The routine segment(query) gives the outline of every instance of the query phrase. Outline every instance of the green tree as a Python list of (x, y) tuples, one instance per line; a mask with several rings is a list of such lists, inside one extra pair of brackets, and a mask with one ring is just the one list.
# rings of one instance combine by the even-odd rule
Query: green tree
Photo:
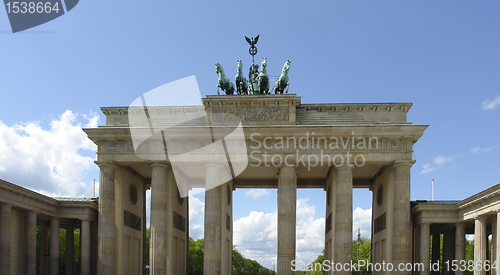
[(149, 261), (150, 261), (149, 257), (150, 253), (149, 249), (150, 245), (150, 228), (147, 228), (146, 231), (146, 251), (144, 252), (146, 255), (146, 260), (145, 265), (149, 265)]
[[(320, 275), (325, 274), (323, 264), (325, 259), (324, 254), (324, 249), (322, 253), (318, 258), (314, 261), (308, 265), (314, 271), (297, 271), (296, 274), (299, 275)], [(370, 239), (361, 238), (361, 243), (359, 247), (359, 260), (365, 261), (365, 263), (369, 263), (371, 259), (371, 243)], [(353, 240), (353, 246), (352, 257), (353, 263), (358, 263), (358, 252), (357, 241)], [(360, 274), (370, 274), (366, 271), (366, 267)], [(318, 267), (321, 266), (321, 268)]]
[(324, 253), (325, 251), (323, 250), (321, 255), (318, 256), (317, 259), (308, 265), (313, 271), (297, 271), (296, 274), (299, 275), (322, 275), (326, 273), (323, 271), (324, 267), (323, 265), (325, 258)]
[(362, 271), (361, 274), (369, 274), (366, 270), (366, 265), (371, 262), (371, 240), (366, 238), (361, 238), (361, 243), (359, 247), (359, 260), (358, 257), (358, 250), (357, 241), (353, 241), (353, 247), (352, 258), (354, 263), (358, 264), (358, 260), (363, 261), (365, 264), (363, 269), (362, 267)]
[(199, 239), (195, 241), (190, 237), (189, 240), (189, 274), (203, 274), (204, 249), (204, 241), (203, 239)]
[(261, 264), (254, 260), (247, 259), (240, 254), (234, 246), (232, 252), (232, 256), (233, 264), (232, 262), (233, 270), (233, 275), (248, 275), (250, 274), (255, 275), (259, 275), (272, 274), (272, 271), (262, 266)]

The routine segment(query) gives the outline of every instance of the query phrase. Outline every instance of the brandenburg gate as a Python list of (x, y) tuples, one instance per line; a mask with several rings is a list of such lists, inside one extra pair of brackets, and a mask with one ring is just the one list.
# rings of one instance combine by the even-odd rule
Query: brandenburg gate
[[(296, 206), (297, 188), (322, 188), (325, 192), (326, 208), (325, 241), (325, 258), (336, 263), (349, 263), (352, 258), (352, 204), (353, 188), (367, 188), (373, 192), (372, 223), (372, 260), (396, 263), (412, 263), (412, 214), (410, 208), (410, 170), (415, 161), (412, 157), (413, 147), (428, 126), (409, 123), (406, 115), (413, 104), (405, 103), (301, 104), (301, 98), (293, 94), (269, 94), (265, 95), (211, 96), (202, 99), (201, 109), (191, 106), (105, 107), (101, 109), (106, 116), (106, 126), (84, 130), (98, 146), (98, 164), (101, 171), (99, 192), (98, 239), (98, 274), (140, 274), (144, 266), (146, 249), (150, 250), (150, 274), (186, 274), (188, 265), (189, 223), (187, 192), (205, 187), (204, 274), (231, 274), (233, 237), (232, 191), (238, 188), (278, 188), (277, 274), (292, 274), (291, 265), (296, 256)], [(145, 244), (146, 192), (151, 188), (151, 239), (149, 248)], [(201, 132), (208, 129), (212, 136), (212, 142), (225, 141), (216, 146), (210, 146), (200, 141)], [(171, 133), (155, 132), (150, 129), (151, 124), (171, 127)], [(179, 116), (187, 117), (180, 123), (174, 123)], [(200, 150), (216, 152), (212, 154), (199, 154)], [(143, 143), (139, 146), (133, 145), (136, 138)], [(352, 274), (349, 270), (336, 274)], [(205, 111), (205, 118), (198, 115)], [(147, 153), (149, 158), (141, 157)]]

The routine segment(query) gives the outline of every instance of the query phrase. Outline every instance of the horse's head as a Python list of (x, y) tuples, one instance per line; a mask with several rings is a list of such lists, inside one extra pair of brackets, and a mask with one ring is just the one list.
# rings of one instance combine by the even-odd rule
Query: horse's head
[(261, 67), (261, 71), (266, 72), (267, 64), (267, 58), (263, 58), (262, 60)]
[(237, 69), (238, 71), (242, 71), (242, 65), (243, 67), (242, 62), (241, 60), (237, 60)]
[(284, 65), (282, 71), (284, 71), (288, 72), (290, 68), (290, 65), (291, 61), (289, 60), (287, 60)]
[(220, 67), (222, 66), (218, 63), (215, 64), (216, 68), (216, 73), (218, 74), (220, 71)]

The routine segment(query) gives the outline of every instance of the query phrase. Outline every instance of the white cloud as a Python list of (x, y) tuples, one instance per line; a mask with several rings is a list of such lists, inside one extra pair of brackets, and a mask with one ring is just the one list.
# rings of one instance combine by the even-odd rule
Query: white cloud
[(423, 168), (420, 173), (424, 173), (423, 174), (431, 172), (440, 168), (439, 166), (442, 166), (455, 160), (463, 156), (460, 153), (459, 155), (446, 157), (439, 155), (433, 160), (435, 165), (437, 165), (438, 166), (434, 166), (428, 163), (423, 165), (422, 168)]
[(356, 236), (358, 228), (360, 229), (361, 237), (364, 238), (370, 239), (371, 237), (371, 225), (372, 209), (367, 209), (365, 210), (358, 207), (353, 211), (353, 239), (355, 239), (358, 237)]
[(498, 104), (499, 106), (500, 104), (500, 96), (495, 97), (497, 98), (492, 99), (488, 99), (482, 102), (482, 106), (483, 110), (494, 110)]
[[(83, 131), (74, 112), (67, 110), (59, 118), (51, 120), (49, 130), (43, 129), (39, 122), (20, 123), (9, 127), (0, 121), (0, 178), (36, 191), (53, 196), (85, 196), (90, 197), (92, 193), (92, 182), (84, 183), (84, 175), (92, 169), (97, 169), (93, 162), (96, 150), (96, 146)], [(88, 122), (84, 125), (88, 127), (97, 126), (98, 115), (83, 116)]]
[(259, 198), (263, 196), (268, 196), (270, 195), (268, 191), (264, 189), (251, 189), (245, 192), (246, 195), (251, 197), (255, 199), (255, 198)]
[(316, 211), (315, 206), (306, 204), (309, 199), (298, 199), (297, 202), (296, 235), (296, 259), (298, 264), (303, 264), (305, 265), (315, 260), (324, 248), (325, 218), (313, 219)]
[(496, 146), (490, 147), (482, 148), (478, 146), (478, 147), (473, 148), (471, 151), (471, 153), (475, 154), (480, 153), (484, 153), (489, 152), (496, 149), (500, 149), (500, 146)]
[(192, 196), (188, 196), (189, 200), (189, 233), (190, 237), (196, 240), (204, 237), (204, 203), (200, 201), (200, 199), (196, 197)]
[[(251, 211), (249, 215), (234, 221), (233, 230), (233, 241), (236, 248), (245, 257), (257, 261), (270, 269), (277, 260), (277, 210), (270, 213)], [(297, 263), (308, 264), (317, 258), (324, 248), (324, 240), (325, 218), (321, 218), (315, 219), (316, 207), (308, 204), (309, 199), (297, 199), (296, 226), (296, 231)], [(200, 201), (197, 197), (189, 196), (190, 214), (190, 236), (194, 239), (203, 238), (203, 229), (204, 203)], [(360, 228), (362, 237), (367, 238), (371, 238), (371, 208), (365, 210), (358, 207), (353, 212), (353, 239), (356, 238), (357, 229)]]
[(422, 169), (421, 173), (425, 173), (423, 174), (434, 171), (435, 170), (440, 168), (438, 167), (434, 167), (429, 164), (424, 164), (423, 167), (423, 171)]
[(151, 189), (150, 189), (146, 191), (146, 227), (149, 228), (150, 228), (150, 224), (151, 202)]
[(444, 157), (439, 155), (434, 159), (434, 163), (437, 165), (443, 165), (447, 163), (451, 162), (459, 157), (460, 156), (456, 156)]
[[(237, 249), (241, 253), (246, 257), (257, 261), (270, 269), (273, 263), (276, 263), (277, 255), (277, 212), (266, 213), (253, 211), (247, 216), (241, 218), (234, 222), (234, 232), (233, 239)], [(317, 258), (324, 248), (324, 242), (325, 218), (321, 218), (315, 219), (314, 216), (316, 211), (315, 206), (307, 204), (309, 199), (297, 199), (296, 234), (297, 264), (308, 264)], [(357, 228), (361, 228), (362, 237), (371, 238), (371, 209), (365, 210), (358, 208), (353, 213), (353, 239), (357, 232)]]

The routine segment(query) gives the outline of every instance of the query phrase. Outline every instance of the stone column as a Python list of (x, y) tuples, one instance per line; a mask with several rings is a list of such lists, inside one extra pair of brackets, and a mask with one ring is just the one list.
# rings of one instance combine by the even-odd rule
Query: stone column
[(221, 223), (222, 219), (221, 212), (221, 198), (222, 190), (220, 185), (222, 169), (220, 165), (214, 164), (206, 164), (206, 180), (205, 203), (204, 237), (204, 274), (209, 275), (217, 275), (221, 274), (221, 251), (222, 247), (221, 233), (222, 227)]
[(52, 218), (50, 219), (51, 223), (50, 242), (50, 275), (58, 275), (59, 273), (59, 219), (57, 218)]
[(152, 164), (151, 197), (151, 209), (150, 224), (151, 228), (150, 249), (150, 275), (164, 275), (167, 271), (167, 193), (167, 170), (170, 168), (165, 164)]
[(296, 173), (295, 167), (285, 166), (279, 167), (278, 184), (278, 236), (278, 246), (277, 269), (278, 274), (295, 274), (292, 270), (292, 261), (295, 260), (296, 244), (296, 192), (297, 188)]
[(81, 263), (80, 261), (81, 271), (81, 275), (90, 275), (90, 247), (91, 243), (90, 238), (90, 221), (82, 218), (81, 223), (81, 228), (80, 237), (81, 235), (80, 253)]
[[(492, 218), (492, 222), (491, 224), (492, 230), (491, 249), (491, 257), (490, 266), (493, 265), (496, 259), (497, 251), (496, 247), (497, 229), (497, 219), (496, 212), (495, 214)], [(488, 274), (497, 275), (495, 274), (496, 270), (495, 269), (491, 269), (490, 273)], [(498, 264), (494, 266), (498, 266)]]
[(10, 260), (11, 248), (11, 206), (6, 204), (0, 204), (0, 275), (10, 275)]
[[(485, 240), (486, 232), (486, 218), (481, 216), (477, 216), (475, 220), (474, 241), (474, 262), (480, 261), (483, 265), (486, 259), (486, 244)], [(475, 269), (474, 271), (474, 275), (485, 275), (486, 273), (483, 269), (479, 270)]]
[[(443, 253), (442, 274), (445, 275), (453, 275), (452, 265), (452, 261), (454, 257), (455, 247), (455, 236), (453, 228), (452, 230), (446, 231), (443, 235)], [(445, 268), (448, 266), (444, 263), (448, 261), (448, 263), (449, 269)]]
[(115, 206), (115, 166), (111, 164), (98, 163), (100, 170), (99, 196), (98, 233), (98, 258), (97, 275), (111, 275), (115, 274)]
[[(352, 212), (353, 214), (352, 205), (352, 191), (353, 185), (352, 168), (354, 167), (347, 165), (337, 167), (337, 182), (335, 226), (335, 250), (334, 254), (336, 264), (339, 263), (343, 265), (350, 262), (352, 259), (352, 242), (353, 238), (352, 219), (353, 221)], [(353, 273), (349, 270), (342, 270), (334, 273), (336, 274), (347, 275)]]
[[(439, 260), (440, 262), (440, 244), (441, 238), (440, 233), (433, 233), (432, 236), (432, 263), (434, 268), (434, 264), (438, 263)], [(440, 275), (439, 267), (437, 270), (433, 270), (431, 273), (431, 274), (436, 275)]]
[[(412, 161), (396, 161), (393, 166), (395, 175), (394, 182), (394, 186), (393, 221), (393, 228), (392, 261), (395, 267), (402, 263), (402, 264), (411, 263), (411, 253), (412, 249), (411, 240), (411, 225), (410, 194), (410, 171), (411, 167), (415, 161), (411, 160)], [(411, 271), (401, 271), (397, 274), (411, 274)]]
[(414, 225), (414, 255), (413, 262), (416, 263), (421, 263), (420, 256), (421, 247), (420, 249), (421, 240), (420, 242), (421, 231), (421, 227), (420, 225), (416, 225), (415, 227)]
[(493, 258), (494, 262), (496, 259), (496, 271), (495, 271), (491, 274), (500, 275), (500, 235), (499, 237), (500, 231), (500, 209), (496, 214), (496, 221), (497, 221), (495, 225), (492, 225), (496, 227), (496, 235), (495, 242), (496, 256), (494, 260)]
[(40, 247), (41, 245), (40, 268), (40, 275), (48, 275), (49, 273), (49, 232), (48, 228), (42, 228), (41, 231), (41, 242)]
[[(460, 261), (465, 261), (465, 240), (466, 242), (465, 233), (465, 224), (463, 223), (458, 223), (457, 225), (456, 223), (455, 242), (455, 260), (457, 260), (460, 266)], [(460, 267), (455, 273), (457, 275), (464, 275), (466, 271), (460, 271)]]
[(423, 271), (419, 274), (428, 275), (430, 274), (430, 268), (429, 270), (430, 264), (430, 223), (422, 223), (420, 226), (420, 259), (419, 263), (423, 263), (424, 267)]
[(36, 234), (37, 214), (31, 211), (27, 212), (26, 235), (26, 274), (31, 275), (36, 275)]
[(73, 275), (74, 273), (74, 228), (73, 224), (69, 224), (66, 229), (66, 236), (65, 257), (65, 275)]

